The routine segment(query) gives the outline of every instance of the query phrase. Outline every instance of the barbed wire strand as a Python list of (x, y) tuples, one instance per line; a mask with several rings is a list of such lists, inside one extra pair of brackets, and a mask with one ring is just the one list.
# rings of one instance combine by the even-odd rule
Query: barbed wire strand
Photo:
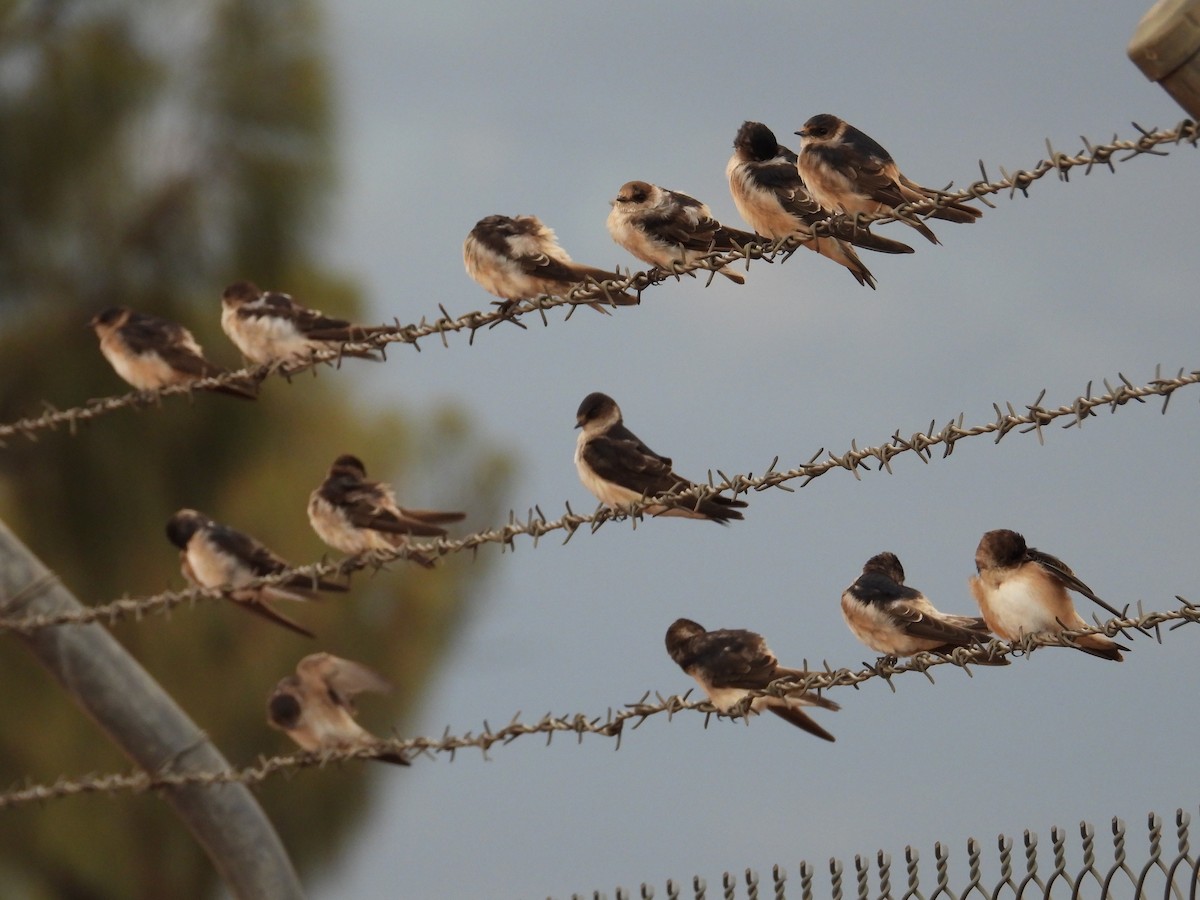
[(445, 754), (453, 762), (460, 750), (478, 749), (486, 760), (493, 745), (506, 746), (521, 737), (544, 734), (548, 746), (556, 734), (572, 733), (581, 744), (585, 734), (613, 738), (619, 751), (627, 723), (632, 731), (651, 718), (665, 714), (669, 722), (679, 712), (699, 712), (709, 718), (743, 719), (753, 699), (762, 696), (780, 696), (798, 691), (819, 691), (858, 686), (874, 679), (883, 679), (895, 693), (894, 676), (918, 671), (934, 682), (930, 669), (951, 664), (970, 675), (972, 665), (1005, 657), (1028, 656), (1042, 646), (1074, 646), (1075, 639), (1090, 634), (1114, 635), (1125, 630), (1152, 630), (1161, 644), (1161, 625), (1174, 621), (1171, 630), (1200, 620), (1200, 605), (1177, 596), (1180, 607), (1173, 610), (1144, 612), (1139, 601), (1137, 613), (1056, 634), (1031, 634), (1016, 642), (994, 640), (973, 648), (957, 648), (950, 654), (919, 653), (902, 663), (883, 658), (856, 669), (831, 667), (827, 661), (800, 678), (780, 679), (761, 691), (752, 691), (732, 713), (720, 713), (706, 700), (689, 700), (690, 694), (664, 696), (648, 690), (639, 700), (609, 709), (601, 716), (576, 715), (558, 717), (550, 712), (533, 722), (522, 722), (520, 710), (504, 726), (493, 729), (485, 719), (481, 731), (452, 734), (448, 725), (441, 737), (425, 737), (382, 739), (374, 746), (319, 754), (303, 752), (261, 758), (257, 763), (242, 768), (208, 772), (174, 773), (170, 771), (96, 774), (73, 778), (63, 777), (50, 784), (26, 784), (0, 794), (0, 810), (87, 794), (145, 793), (188, 785), (258, 784), (282, 773), (399, 753), (411, 759)]
[[(63, 411), (46, 402), (43, 414), (0, 425), (0, 447), (17, 435), (35, 441), (41, 432), (65, 426), (73, 437), (79, 425), (121, 409), (155, 407), (165, 398), (192, 394), (233, 382), (258, 381), (275, 374), (290, 379), (304, 369), (316, 373), (321, 364), (340, 366), (345, 350), (383, 350), (391, 343), (405, 343), (420, 351), (420, 340), (436, 336), (448, 348), (447, 334), (468, 331), (471, 344), (477, 331), (508, 321), (524, 329), (521, 317), (537, 312), (545, 327), (550, 323), (545, 311), (561, 306), (571, 306), (566, 318), (582, 303), (608, 301), (624, 290), (641, 291), (672, 278), (708, 269), (710, 281), (718, 268), (742, 262), (748, 270), (751, 259), (787, 259), (800, 244), (794, 241), (750, 243), (725, 253), (712, 253), (692, 263), (676, 265), (671, 271), (656, 269), (629, 273), (619, 279), (604, 282), (584, 281), (562, 296), (545, 296), (489, 311), (473, 311), (455, 317), (439, 303), (440, 316), (429, 322), (425, 316), (417, 323), (365, 327), (362, 338), (335, 350), (317, 352), (306, 363), (255, 366), (151, 392), (138, 391), (93, 400)], [(1115, 173), (1115, 162), (1125, 162), (1141, 156), (1166, 156), (1163, 145), (1200, 144), (1200, 126), (1187, 118), (1169, 130), (1145, 129), (1133, 122), (1140, 136), (1134, 139), (1114, 137), (1110, 142), (1095, 144), (1081, 135), (1084, 149), (1073, 156), (1055, 150), (1047, 138), (1047, 156), (1031, 168), (1009, 172), (1000, 166), (1001, 179), (990, 180), (985, 163), (979, 162), (982, 179), (957, 192), (941, 191), (932, 199), (900, 206), (894, 213), (854, 217), (857, 224), (906, 220), (954, 202), (975, 199), (994, 207), (987, 197), (1006, 192), (1011, 200), (1018, 191), (1026, 198), (1031, 184), (1053, 171), (1066, 183), (1072, 169), (1083, 167), (1085, 176), (1100, 165)], [(819, 238), (833, 233), (827, 220), (804, 230)]]
[[(1105, 393), (1093, 396), (1091, 381), (1083, 393), (1068, 404), (1052, 408), (1041, 406), (1045, 390), (1020, 414), (1011, 402), (994, 405), (996, 419), (965, 428), (963, 413), (938, 430), (934, 420), (926, 432), (915, 432), (905, 439), (897, 429), (890, 440), (878, 445), (859, 448), (855, 439), (846, 453), (839, 455), (820, 449), (804, 464), (782, 471), (776, 470), (777, 456), (764, 473), (727, 476), (718, 470), (719, 481), (715, 481), (710, 470), (707, 483), (685, 486), (611, 510), (602, 507), (589, 514), (576, 514), (567, 501), (565, 514), (551, 521), (536, 504), (523, 521), (511, 510), (506, 525), (481, 530), (457, 539), (442, 538), (426, 542), (410, 542), (391, 551), (377, 551), (337, 562), (326, 561), (298, 566), (239, 585), (239, 590), (275, 584), (299, 575), (314, 580), (330, 576), (348, 576), (363, 569), (377, 569), (413, 557), (425, 558), (444, 557), (493, 544), (515, 551), (517, 536), (529, 536), (535, 549), (543, 535), (565, 531), (564, 545), (582, 526), (590, 525), (592, 533), (608, 521), (631, 521), (634, 529), (647, 507), (669, 501), (675, 504), (697, 504), (713, 494), (731, 492), (735, 495), (775, 488), (791, 492), (797, 489), (788, 483), (802, 478), (799, 489), (832, 470), (845, 469), (861, 479), (861, 471), (872, 471), (867, 461), (877, 460), (876, 470), (892, 473), (891, 460), (905, 453), (914, 453), (926, 464), (933, 458), (932, 448), (942, 447), (941, 458), (949, 457), (960, 440), (994, 433), (996, 444), (1010, 432), (1035, 433), (1044, 444), (1043, 427), (1065, 418), (1064, 428), (1079, 427), (1102, 406), (1113, 412), (1131, 401), (1144, 403), (1147, 397), (1162, 396), (1164, 414), (1175, 391), (1200, 382), (1200, 369), (1165, 378), (1157, 365), (1153, 380), (1138, 386), (1119, 373), (1115, 385), (1104, 379)], [(122, 598), (75, 613), (44, 616), (0, 617), (0, 629), (24, 634), (59, 625), (139, 620), (148, 614), (225, 597), (226, 588), (195, 588), (167, 591), (144, 598)], [(22, 606), (15, 598), (7, 607), (14, 612)]]

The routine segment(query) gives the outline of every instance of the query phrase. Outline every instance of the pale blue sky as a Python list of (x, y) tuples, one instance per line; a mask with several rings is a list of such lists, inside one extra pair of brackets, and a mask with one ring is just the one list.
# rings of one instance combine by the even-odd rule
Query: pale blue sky
[[(980, 157), (992, 172), (1036, 164), (1049, 137), (1062, 150), (1184, 117), (1124, 56), (1143, 4), (1046, 3), (647, 4), (461, 3), (433, 6), (347, 0), (327, 6), (338, 95), (340, 190), (332, 215), (330, 259), (363, 284), (379, 321), (485, 309), (490, 298), (463, 273), (460, 242), (479, 217), (537, 213), (575, 258), (597, 266), (635, 265), (604, 231), (609, 200), (625, 180), (643, 179), (695, 195), (740, 226), (722, 174), (738, 124), (759, 118), (795, 148), (794, 130), (818, 111), (840, 114), (886, 145), (910, 178), (935, 186), (978, 179)], [(640, 308), (481, 333), (475, 344), (394, 353), (380, 370), (343, 375), (347, 388), (410, 410), (460, 404), (521, 463), (510, 506), (593, 509), (572, 465), (574, 409), (588, 391), (605, 390), (623, 406), (627, 424), (687, 476), (797, 465), (822, 446), (838, 452), (965, 413), (968, 424), (991, 419), (993, 401), (1068, 403), (1091, 380), (1197, 366), (1196, 151), (1185, 148), (1060, 183), (1051, 176), (970, 226), (937, 225), (939, 248), (897, 224), (883, 232), (914, 245), (914, 256), (862, 255), (880, 282), (874, 293), (814, 253), (750, 270), (746, 286), (688, 281), (648, 291)], [(1140, 636), (1122, 665), (1051, 649), (1001, 670), (941, 674), (832, 693), (844, 710), (819, 718), (839, 739), (827, 745), (772, 719), (741, 726), (691, 715), (650, 720), (622, 742), (523, 739), (490, 755), (419, 761), (407, 772), (363, 766), (377, 793), (372, 813), (340, 864), (310, 886), (316, 898), (564, 896), (722, 873), (840, 857), (949, 842), (959, 860), (968, 833), (993, 847), (995, 834), (1145, 816), (1198, 802), (1185, 760), (1200, 736), (1194, 712), (1200, 629), (1181, 629), (1159, 646)], [(785, 665), (806, 659), (850, 666), (872, 657), (843, 626), (837, 598), (872, 553), (896, 551), (914, 583), (944, 610), (970, 613), (974, 547), (984, 530), (1008, 526), (1066, 560), (1107, 601), (1168, 608), (1175, 593), (1197, 598), (1196, 390), (1177, 396), (1165, 417), (1154, 404), (1102, 414), (1083, 429), (961, 443), (950, 460), (897, 459), (894, 475), (834, 472), (801, 491), (754, 494), (745, 521), (728, 528), (674, 519), (613, 527), (505, 555), (406, 733), (432, 735), (546, 713), (599, 715), (650, 690), (680, 694), (692, 684), (663, 652), (663, 632), (677, 616), (762, 632)]]

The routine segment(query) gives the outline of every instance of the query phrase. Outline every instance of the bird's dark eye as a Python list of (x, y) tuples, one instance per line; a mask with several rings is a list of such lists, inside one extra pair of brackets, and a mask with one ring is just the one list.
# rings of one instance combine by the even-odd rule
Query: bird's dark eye
[(825, 137), (828, 133), (828, 129), (824, 126), (818, 126), (812, 130), (813, 135), (819, 137)]

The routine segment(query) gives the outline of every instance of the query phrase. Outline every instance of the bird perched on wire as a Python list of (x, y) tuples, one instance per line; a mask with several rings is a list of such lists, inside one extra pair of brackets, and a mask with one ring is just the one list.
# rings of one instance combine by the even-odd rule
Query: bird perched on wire
[[(356, 723), (353, 697), (362, 692), (388, 692), (392, 687), (386, 680), (364, 665), (325, 653), (318, 653), (303, 657), (296, 666), (296, 673), (282, 678), (267, 699), (267, 721), (270, 726), (284, 732), (305, 751), (322, 754), (379, 747), (381, 741)], [(409, 761), (399, 752), (385, 752), (372, 758), (399, 765), (410, 765)]]
[[(310, 494), (308, 516), (313, 529), (324, 542), (335, 549), (350, 555), (376, 550), (390, 550), (404, 545), (410, 535), (440, 537), (448, 533), (442, 525), (463, 520), (466, 513), (400, 508), (390, 485), (368, 480), (365, 467), (360, 458), (347, 454), (336, 458), (321, 485)], [(427, 567), (433, 567), (433, 561), (414, 553), (410, 558)]]
[[(792, 238), (804, 242), (804, 246), (845, 267), (860, 284), (876, 289), (875, 279), (850, 244), (881, 252), (893, 254), (913, 253), (912, 246), (871, 233), (867, 227), (841, 217), (831, 220), (831, 212), (820, 205), (809, 193), (797, 168), (797, 154), (777, 142), (775, 134), (764, 124), (746, 120), (738, 130), (726, 171), (731, 195), (740, 215), (758, 233), (776, 241)], [(810, 237), (811, 229), (819, 224), (833, 233), (829, 236)]]
[[(867, 135), (835, 116), (828, 114), (819, 114), (809, 119), (797, 133), (802, 139), (798, 160), (798, 170), (813, 197), (825, 208), (848, 215), (890, 213), (904, 203), (924, 201), (939, 196), (938, 192), (921, 186), (904, 176), (888, 151)], [(971, 223), (982, 215), (982, 211), (953, 200), (920, 215), (959, 223)], [(940, 242), (929, 227), (913, 216), (902, 219), (935, 244)]]
[(250, 281), (239, 281), (227, 287), (222, 294), (221, 327), (246, 358), (256, 364), (279, 364), (286, 368), (309, 362), (314, 354), (321, 351), (334, 351), (346, 356), (379, 361), (382, 357), (380, 351), (345, 347), (347, 342), (361, 341), (382, 330), (387, 326), (362, 326), (329, 316), (296, 302), (290, 295), (278, 292), (263, 292)]
[[(715, 708), (726, 713), (734, 710), (751, 692), (764, 689), (778, 679), (805, 677), (809, 672), (781, 667), (761, 636), (748, 630), (726, 629), (708, 631), (692, 620), (680, 618), (671, 625), (666, 634), (665, 642), (668, 656), (700, 685)], [(768, 710), (794, 725), (826, 741), (834, 741), (835, 737), (811, 719), (803, 710), (808, 706), (838, 711), (839, 705), (816, 694), (798, 690), (781, 696), (760, 696), (751, 701), (748, 714)]]
[[(1064, 631), (1087, 627), (1087, 623), (1080, 617), (1067, 593), (1069, 589), (1085, 596), (1118, 618), (1123, 614), (1099, 598), (1062, 560), (1027, 546), (1024, 537), (1015, 531), (1001, 529), (985, 532), (979, 543), (975, 557), (977, 574), (969, 579), (970, 588), (990, 629), (1005, 640), (1018, 641), (1026, 634), (1055, 635)], [(1121, 651), (1130, 649), (1101, 634), (1086, 634), (1072, 639), (1071, 645), (1089, 654), (1113, 661), (1122, 661)]]
[[(577, 428), (582, 429), (577, 442), (575, 462), (581, 482), (604, 504), (613, 509), (647, 497), (653, 498), (665, 492), (695, 486), (691, 482), (673, 472), (671, 459), (654, 452), (624, 425), (620, 409), (612, 398), (595, 391), (584, 398), (577, 411)], [(693, 497), (655, 503), (645, 508), (644, 513), (654, 516), (673, 516), (711, 520), (725, 525), (730, 520), (744, 518), (739, 509), (748, 506), (745, 501), (713, 494), (698, 500)]]
[[(671, 273), (676, 273), (677, 267), (700, 265), (710, 269), (715, 267), (704, 258), (716, 253), (723, 253), (738, 249), (750, 243), (764, 243), (758, 235), (724, 226), (714, 218), (708, 206), (688, 195), (642, 181), (629, 181), (620, 188), (607, 219), (607, 228), (613, 240), (638, 258)], [(746, 282), (742, 275), (726, 266), (714, 269), (738, 285)]]
[[(897, 556), (889, 551), (871, 557), (864, 565), (861, 574), (842, 594), (841, 606), (844, 619), (853, 634), (866, 646), (892, 660), (925, 651), (946, 654), (959, 647), (971, 647), (986, 643), (992, 638), (983, 618), (940, 613), (920, 591), (904, 585), (905, 572)], [(1009, 661), (1001, 656), (993, 660), (981, 659), (982, 664), (1006, 665)]]
[[(142, 391), (155, 391), (169, 386), (227, 374), (226, 370), (204, 358), (202, 349), (190, 331), (180, 324), (122, 306), (105, 308), (91, 318), (89, 325), (99, 337), (100, 350), (119, 376), (136, 389)], [(256, 399), (258, 384), (249, 378), (235, 380), (206, 389), (245, 399)]]
[[(559, 244), (554, 232), (533, 215), (511, 217), (492, 214), (480, 220), (471, 230), (464, 243), (463, 255), (466, 272), (488, 292), (501, 298), (500, 308), (506, 313), (522, 300), (546, 295), (567, 297), (574, 288), (623, 279), (621, 274), (575, 263)], [(639, 297), (626, 291), (608, 290), (603, 300), (592, 300), (586, 304), (604, 315), (609, 313), (602, 303), (607, 302), (620, 306), (639, 304)]]
[(289, 564), (251, 536), (219, 523), (194, 510), (185, 508), (176, 512), (167, 522), (166, 533), (170, 542), (180, 549), (181, 572), (191, 584), (205, 588), (226, 588), (228, 596), (244, 608), (307, 637), (316, 637), (311, 631), (269, 606), (269, 600), (310, 600), (317, 590), (339, 592), (347, 591), (346, 585), (295, 574), (277, 583), (246, 588), (247, 583), (266, 576), (276, 575), (289, 568)]

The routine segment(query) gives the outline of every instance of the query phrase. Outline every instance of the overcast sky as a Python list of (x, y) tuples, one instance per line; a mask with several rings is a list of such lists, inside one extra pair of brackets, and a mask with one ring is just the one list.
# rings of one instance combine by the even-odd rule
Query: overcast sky
[[(1184, 113), (1125, 58), (1143, 3), (503, 3), (405, 4), (347, 0), (327, 5), (339, 104), (341, 187), (332, 216), (332, 260), (365, 286), (380, 322), (487, 308), (490, 297), (463, 273), (461, 240), (484, 215), (537, 213), (577, 260), (604, 267), (637, 265), (605, 232), (608, 203), (623, 182), (638, 178), (695, 195), (740, 226), (722, 173), (741, 121), (760, 119), (795, 149), (794, 130), (819, 111), (839, 114), (887, 146), (907, 175), (927, 185), (967, 184), (987, 171), (1033, 167), (1051, 142), (1061, 151), (1183, 119)], [(413, 411), (458, 404), (520, 462), (511, 507), (592, 510), (572, 464), (575, 407), (593, 389), (613, 395), (633, 430), (689, 477), (800, 465), (822, 446), (839, 453), (965, 414), (968, 425), (993, 419), (992, 402), (1067, 404), (1091, 381), (1197, 367), (1196, 151), (1186, 147), (1061, 182), (1052, 176), (969, 225), (937, 224), (938, 248), (898, 223), (880, 230), (917, 248), (911, 257), (862, 253), (880, 283), (875, 293), (815, 253), (750, 269), (746, 286), (688, 280), (647, 291), (640, 308), (494, 330), (417, 353), (398, 349), (378, 372), (343, 374), (347, 388)], [(1161, 647), (1140, 635), (1121, 664), (1053, 648), (969, 678), (957, 669), (832, 693), (843, 711), (816, 715), (839, 740), (822, 743), (771, 717), (750, 724), (657, 717), (626, 735), (619, 753), (608, 739), (519, 740), (490, 754), (417, 760), (410, 771), (363, 765), (378, 791), (371, 815), (341, 863), (310, 887), (317, 898), (565, 896), (701, 875), (716, 885), (722, 872), (814, 861), (825, 880), (827, 858), (951, 846), (961, 884), (965, 838), (1033, 830), (1126, 818), (1142, 860), (1145, 813), (1197, 807), (1190, 758), (1200, 736), (1195, 712), (1200, 628), (1168, 632)], [(679, 694), (693, 685), (663, 651), (664, 630), (677, 617), (762, 632), (781, 661), (853, 666), (874, 656), (845, 629), (837, 599), (873, 553), (897, 552), (912, 583), (946, 611), (972, 613), (973, 551), (983, 531), (1006, 526), (1067, 561), (1107, 601), (1170, 609), (1175, 594), (1200, 598), (1196, 487), (1198, 390), (1188, 389), (1160, 416), (1158, 403), (1126, 407), (1074, 429), (962, 442), (949, 460), (897, 459), (894, 474), (833, 472), (801, 491), (753, 494), (745, 520), (728, 527), (669, 518), (618, 526), (506, 555), (482, 588), (482, 600), (403, 734), (441, 735), (549, 712), (598, 716), (651, 690)], [(319, 772), (292, 782), (302, 792)]]

